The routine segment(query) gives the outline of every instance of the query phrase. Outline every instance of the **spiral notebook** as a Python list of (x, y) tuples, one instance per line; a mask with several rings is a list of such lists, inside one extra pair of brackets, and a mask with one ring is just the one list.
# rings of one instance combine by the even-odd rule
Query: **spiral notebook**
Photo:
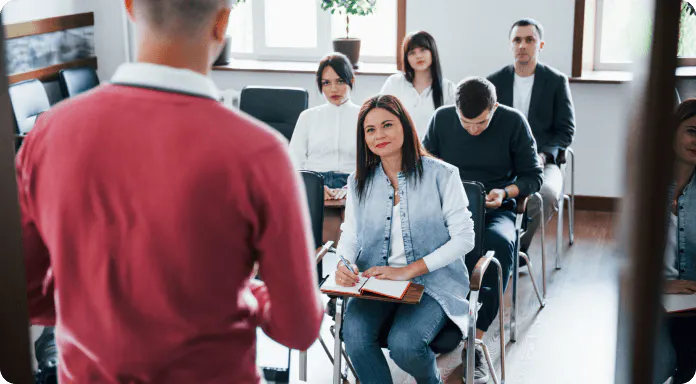
[(409, 281), (402, 281), (382, 280), (371, 277), (369, 278), (359, 276), (360, 281), (353, 287), (347, 287), (341, 286), (335, 283), (335, 271), (333, 271), (322, 286), (321, 291), (325, 293), (330, 293), (347, 295), (360, 296), (366, 292), (398, 300), (402, 299), (407, 291), (411, 284)]

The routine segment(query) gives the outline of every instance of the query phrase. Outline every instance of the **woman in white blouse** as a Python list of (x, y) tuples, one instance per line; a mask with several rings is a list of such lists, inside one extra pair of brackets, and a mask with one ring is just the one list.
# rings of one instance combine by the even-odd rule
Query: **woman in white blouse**
[(348, 175), (354, 171), (356, 166), (356, 141), (355, 136), (359, 107), (351, 102), (350, 93), (354, 84), (354, 75), (352, 66), (347, 57), (339, 53), (332, 53), (320, 61), (316, 77), (317, 86), (327, 101), (325, 104), (304, 111), (299, 117), (290, 144), (290, 154), (296, 169), (309, 170), (321, 173), (325, 180), (325, 200), (345, 198), (345, 188)]
[(437, 46), (435, 40), (428, 32), (419, 31), (406, 36), (402, 44), (404, 72), (395, 74), (389, 77), (384, 84), (380, 93), (396, 96), (407, 109), (413, 120), (420, 139), (424, 137), (434, 111), (441, 106), (455, 104), (455, 85), (450, 81), (443, 78)]

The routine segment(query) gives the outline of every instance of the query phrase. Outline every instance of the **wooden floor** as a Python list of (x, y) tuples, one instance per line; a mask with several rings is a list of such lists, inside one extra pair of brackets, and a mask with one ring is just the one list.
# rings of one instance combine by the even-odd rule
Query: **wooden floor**
[[(561, 383), (568, 384), (579, 383), (608, 384), (614, 382), (614, 371), (618, 298), (618, 262), (614, 254), (614, 214), (578, 211), (576, 216), (575, 245), (568, 247), (566, 234), (561, 270), (554, 270), (556, 222), (554, 218), (547, 228), (546, 244), (547, 254), (548, 291), (546, 308), (540, 310), (528, 275), (524, 272), (520, 279), (520, 301), (518, 319), (518, 340), (514, 343), (508, 342), (506, 348), (506, 383)], [(308, 383), (331, 383), (332, 367), (320, 344), (316, 343), (308, 352), (309, 368)], [(462, 383), (460, 359), (457, 352), (449, 356), (440, 356), (439, 363), (448, 374), (447, 383)], [(496, 370), (500, 370), (499, 347), (499, 330), (497, 319), (484, 340), (491, 350)], [(541, 284), (541, 260), (539, 242), (537, 238), (530, 251), (537, 283)], [(298, 376), (298, 353), (293, 351), (291, 362), (291, 383), (300, 383)], [(402, 373), (394, 372), (395, 383), (416, 383), (411, 378)], [(325, 340), (332, 342), (327, 328), (332, 321), (327, 317), (322, 330)], [(510, 289), (506, 297), (508, 308), (510, 301)], [(349, 374), (349, 382), (354, 383), (355, 379)], [(506, 309), (506, 318), (511, 313)]]

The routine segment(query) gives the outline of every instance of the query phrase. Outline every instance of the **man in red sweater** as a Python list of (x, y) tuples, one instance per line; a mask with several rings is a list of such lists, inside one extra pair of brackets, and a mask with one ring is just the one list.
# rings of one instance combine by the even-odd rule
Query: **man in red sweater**
[[(225, 0), (125, 0), (126, 9), (138, 28), (138, 62), (121, 65), (110, 84), (61, 103), (42, 116), (18, 153), (17, 170), (22, 213), (30, 314), (33, 324), (55, 326), (59, 354), (59, 380), (63, 383), (258, 383), (260, 379), (256, 363), (255, 333), (258, 325), (275, 340), (291, 348), (305, 350), (316, 340), (322, 319), (304, 191), (287, 155), (286, 143), (269, 129), (224, 107), (214, 83), (206, 76), (223, 45), (230, 9)], [(266, 285), (251, 280), (255, 262)]]

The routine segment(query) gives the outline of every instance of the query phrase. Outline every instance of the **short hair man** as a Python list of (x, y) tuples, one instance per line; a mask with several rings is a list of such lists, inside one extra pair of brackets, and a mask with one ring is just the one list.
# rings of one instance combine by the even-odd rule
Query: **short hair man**
[[(542, 182), (542, 170), (536, 151), (536, 145), (527, 122), (519, 112), (511, 108), (498, 104), (494, 86), (486, 78), (472, 77), (463, 80), (456, 89), (456, 105), (438, 108), (431, 120), (429, 128), (423, 143), (426, 149), (435, 156), (459, 168), (461, 179), (482, 182), (486, 189), (486, 227), (484, 238), (485, 250), (493, 250), (502, 267), (505, 290), (512, 270), (516, 240), (515, 221), (515, 196), (527, 196), (538, 191)], [(476, 338), (482, 338), (495, 318), (499, 308), (497, 274), (496, 269), (489, 269), (484, 276), (480, 299), (483, 304), (477, 323)], [(488, 381), (489, 372), (481, 348), (477, 347), (476, 356), (475, 383), (484, 383)], [(473, 270), (478, 260), (468, 257), (465, 261), (469, 272)]]
[[(60, 382), (215, 383), (260, 383), (255, 357), (255, 338), (257, 325), (277, 341), (295, 349), (307, 349), (316, 339), (323, 315), (319, 301), (304, 190), (290, 162), (285, 143), (269, 130), (223, 106), (214, 83), (206, 76), (224, 43), (230, 9), (225, 0), (125, 0), (125, 7), (138, 29), (138, 62), (121, 65), (109, 84), (64, 102), (42, 115), (18, 154), (17, 167), (25, 251), (30, 316), (34, 324), (56, 326)], [(265, 284), (252, 280), (254, 265), (258, 265)]]
[[(509, 32), (510, 45), (514, 58), (514, 63), (489, 76), (488, 79), (495, 85), (500, 103), (519, 110), (527, 117), (538, 146), (539, 156), (544, 166), (544, 181), (541, 191), (545, 216), (544, 220), (548, 221), (557, 209), (561, 198), (563, 183), (563, 176), (558, 164), (558, 153), (571, 145), (575, 131), (575, 113), (567, 77), (558, 71), (539, 62), (539, 55), (545, 46), (543, 26), (537, 21), (532, 19), (521, 19), (513, 24)], [(531, 219), (525, 235), (521, 240), (520, 248), (523, 253), (527, 251), (542, 219), (540, 206), (537, 198), (529, 201), (528, 210)]]

